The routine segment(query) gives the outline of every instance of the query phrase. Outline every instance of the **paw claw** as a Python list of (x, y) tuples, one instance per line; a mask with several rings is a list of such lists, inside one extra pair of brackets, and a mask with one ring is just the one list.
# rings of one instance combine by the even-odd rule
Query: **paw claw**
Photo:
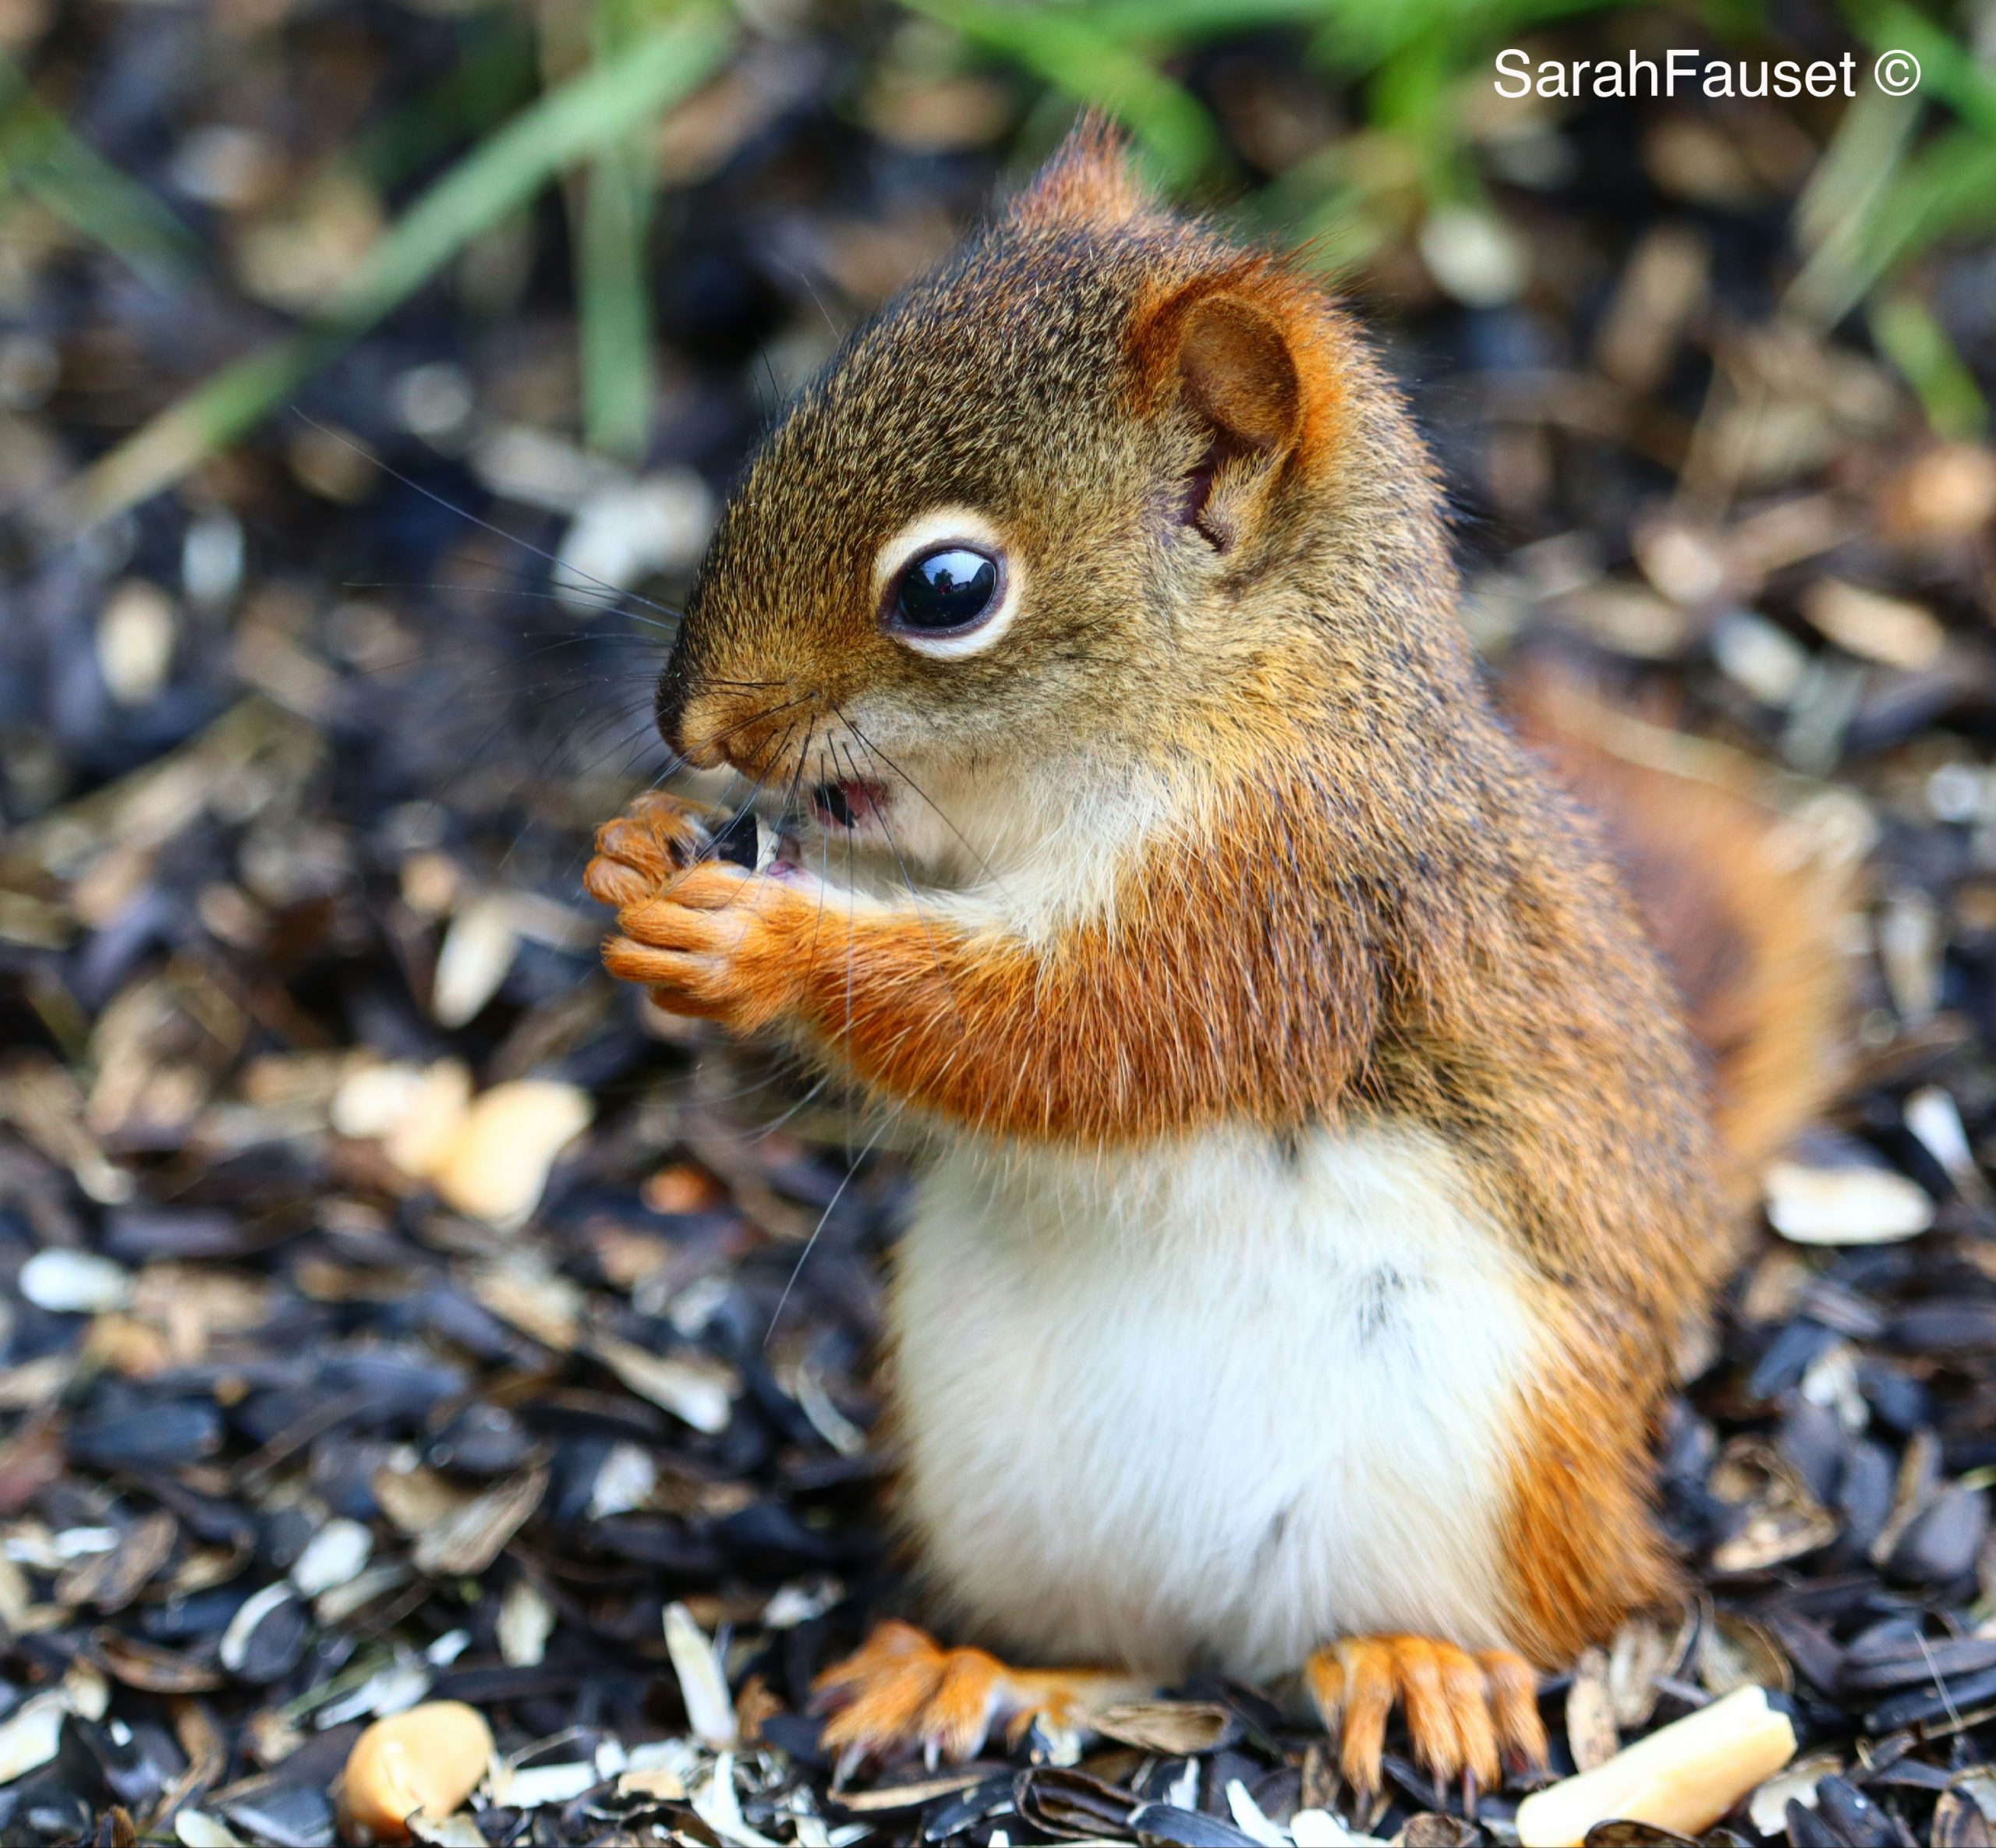
[[(968, 1707), (975, 1707), (982, 1722), (996, 1698), (1003, 1666), (980, 1651), (943, 1649), (911, 1625), (883, 1624), (855, 1654), (820, 1676), (814, 1689), (814, 1707), (831, 1713), (823, 1735), (826, 1744), (862, 1758), (897, 1756), (916, 1750), (928, 1765), (959, 1756), (960, 1733), (949, 1723)], [(943, 1700), (946, 1682), (950, 1688), (947, 1707)]]
[(1348, 1639), (1318, 1652), (1306, 1666), (1305, 1680), (1325, 1725), (1339, 1741), (1340, 1770), (1354, 1789), (1368, 1798), (1378, 1791), (1386, 1722), (1394, 1705), (1401, 1708), (1415, 1758), (1441, 1783), (1467, 1775), (1481, 1789), (1494, 1790), (1501, 1783), (1505, 1759), (1522, 1767), (1545, 1763), (1547, 1743), (1535, 1701), (1536, 1676), (1522, 1659), (1502, 1650), (1473, 1655), (1452, 1644), (1423, 1637), (1398, 1635)]
[(1527, 1662), (1513, 1653), (1502, 1650), (1480, 1652), (1476, 1659), (1488, 1688), (1490, 1712), (1496, 1739), (1505, 1755), (1523, 1769), (1544, 1768), (1549, 1759), (1548, 1742), (1537, 1701), (1538, 1676)]
[(665, 881), (692, 862), (705, 837), (702, 827), (692, 810), (674, 798), (650, 791), (635, 798), (625, 814), (603, 824), (596, 831), (595, 855), (584, 871), (583, 884), (593, 897), (620, 909), (641, 903), (654, 894)]
[(794, 1000), (802, 973), (790, 947), (802, 922), (813, 921), (808, 904), (789, 883), (701, 856), (707, 837), (698, 819), (671, 798), (652, 795), (598, 830), (596, 855), (585, 870), (584, 883), (593, 896), (618, 908), (618, 930), (604, 945), (603, 961), (611, 975), (649, 989), (657, 1005), (672, 1013), (715, 1019), (739, 1031), (754, 1031), (776, 1020)]
[(983, 1749), (994, 1721), (1009, 1718), (1008, 1734), (1014, 1742), (1040, 1715), (1068, 1727), (1081, 1725), (1092, 1694), (1104, 1700), (1138, 1691), (1136, 1684), (1092, 1671), (1016, 1672), (982, 1649), (944, 1648), (912, 1626), (890, 1621), (879, 1625), (858, 1652), (819, 1676), (813, 1690), (813, 1708), (830, 1714), (822, 1736), (826, 1747), (837, 1751), (840, 1781), (862, 1760), (918, 1754), (927, 1766), (968, 1761)]

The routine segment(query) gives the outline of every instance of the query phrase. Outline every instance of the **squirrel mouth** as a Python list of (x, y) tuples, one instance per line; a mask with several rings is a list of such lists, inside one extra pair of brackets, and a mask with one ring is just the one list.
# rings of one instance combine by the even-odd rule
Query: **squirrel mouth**
[(886, 802), (887, 791), (879, 784), (860, 780), (849, 779), (819, 784), (811, 794), (814, 812), (823, 824), (849, 831), (857, 830), (865, 821), (879, 818)]

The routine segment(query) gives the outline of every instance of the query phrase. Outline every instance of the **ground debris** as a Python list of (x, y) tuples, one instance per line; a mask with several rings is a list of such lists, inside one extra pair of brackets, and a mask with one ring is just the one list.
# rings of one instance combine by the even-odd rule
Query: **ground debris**
[[(473, 7), (54, 6), (0, 6), (9, 55), (205, 257), (192, 269), (98, 245), (32, 186), (10, 201), (0, 331), (0, 502), (9, 578), (0, 639), (0, 1840), (318, 1848), (350, 1824), (464, 1848), (605, 1842), (788, 1848), (1117, 1840), (1209, 1848), (1510, 1839), (1527, 1789), (1445, 1792), (1389, 1745), (1388, 1792), (1361, 1815), (1318, 1731), (1256, 1691), (1207, 1679), (1111, 1710), (1091, 1737), (996, 1729), (975, 1765), (836, 1767), (820, 1745), (812, 1681), (902, 1595), (879, 1538), (870, 1349), (906, 1164), (848, 1099), (649, 1009), (596, 966), (603, 919), (579, 890), (592, 830), (662, 766), (647, 713), (670, 611), (768, 405), (951, 235), (1043, 122), (1012, 76), (880, 5), (743, 5), (738, 61), (656, 128), (658, 366), (642, 454), (589, 448), (562, 202), (509, 216), (242, 443), (72, 546), (47, 543), (40, 508), (175, 392), (324, 297), (457, 142), (467, 45), (504, 97), (591, 52), (557, 17)], [(1798, 109), (1545, 112), (1476, 131), (1489, 183), (1429, 211), (1373, 154), (1360, 91), (1324, 78), (1300, 25), (1204, 40), (1170, 65), (1291, 224), (1317, 223), (1311, 178), (1349, 145), (1399, 225), (1347, 278), (1438, 448), (1455, 504), (1471, 629), (1493, 664), (1549, 653), (1641, 705), (1639, 746), (1700, 774), (1750, 777), (1784, 813), (1782, 851), (1870, 869), (1842, 936), (1857, 989), (1852, 1080), (1827, 1121), (1763, 1176), (1768, 1221), (1708, 1339), (1693, 1339), (1661, 1447), (1665, 1519), (1691, 1570), (1687, 1607), (1645, 1614), (1542, 1693), (1558, 1777), (1609, 1773), (1663, 1729), (1762, 1689), (1803, 1748), (1730, 1813), (1734, 1840), (1996, 1840), (1996, 455), (1975, 416), (1938, 417), (1853, 314), (1830, 334), (1800, 315), (1787, 225), (1837, 119)], [(1951, 340), (1980, 404), (1996, 382), (1987, 248), (1937, 246), (1893, 285)], [(415, 1790), (365, 1775), (382, 1738), (426, 1737), (439, 1710), (458, 1716)]]

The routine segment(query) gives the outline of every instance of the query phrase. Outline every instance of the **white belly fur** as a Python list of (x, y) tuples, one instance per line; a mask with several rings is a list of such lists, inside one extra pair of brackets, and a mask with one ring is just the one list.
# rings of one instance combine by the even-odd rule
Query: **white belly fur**
[(925, 1178), (898, 1259), (894, 1310), (908, 1503), (929, 1576), (958, 1620), (1007, 1648), (1046, 1662), (1121, 1664), (1172, 1678), (1198, 1665), (1265, 1680), (1340, 1635), (1411, 1630), (1479, 1648), (1506, 1643), (1496, 1549), (1509, 1447), (1535, 1342), (1527, 1278), (1501, 1240), (1472, 1216), (1449, 1151), (1428, 1132), (1376, 1126), (1306, 1137), (1292, 1157), (1245, 1133), (1117, 1157), (956, 1148)]

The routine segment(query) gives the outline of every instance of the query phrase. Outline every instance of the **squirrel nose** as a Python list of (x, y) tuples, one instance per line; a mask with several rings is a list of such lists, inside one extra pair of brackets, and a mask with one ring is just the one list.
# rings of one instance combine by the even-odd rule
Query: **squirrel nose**
[[(694, 694), (693, 678), (681, 649), (675, 649), (662, 672), (655, 692), (654, 713), (657, 728), (669, 749), (681, 760), (702, 768), (715, 768), (724, 760), (717, 745), (710, 705), (707, 723), (702, 724)], [(695, 709), (689, 724), (689, 708)]]
[(728, 728), (720, 724), (711, 702), (695, 703), (689, 713), (682, 710), (672, 731), (667, 733), (667, 742), (684, 762), (696, 768), (712, 770), (722, 766), (729, 759), (721, 742)]
[(683, 763), (700, 769), (717, 769), (730, 763), (747, 770), (770, 774), (774, 767), (768, 753), (780, 752), (793, 728), (786, 728), (780, 713), (792, 710), (797, 703), (779, 692), (750, 696), (725, 686), (713, 689), (682, 684), (669, 671), (661, 680), (655, 705), (659, 728), (668, 746)]

